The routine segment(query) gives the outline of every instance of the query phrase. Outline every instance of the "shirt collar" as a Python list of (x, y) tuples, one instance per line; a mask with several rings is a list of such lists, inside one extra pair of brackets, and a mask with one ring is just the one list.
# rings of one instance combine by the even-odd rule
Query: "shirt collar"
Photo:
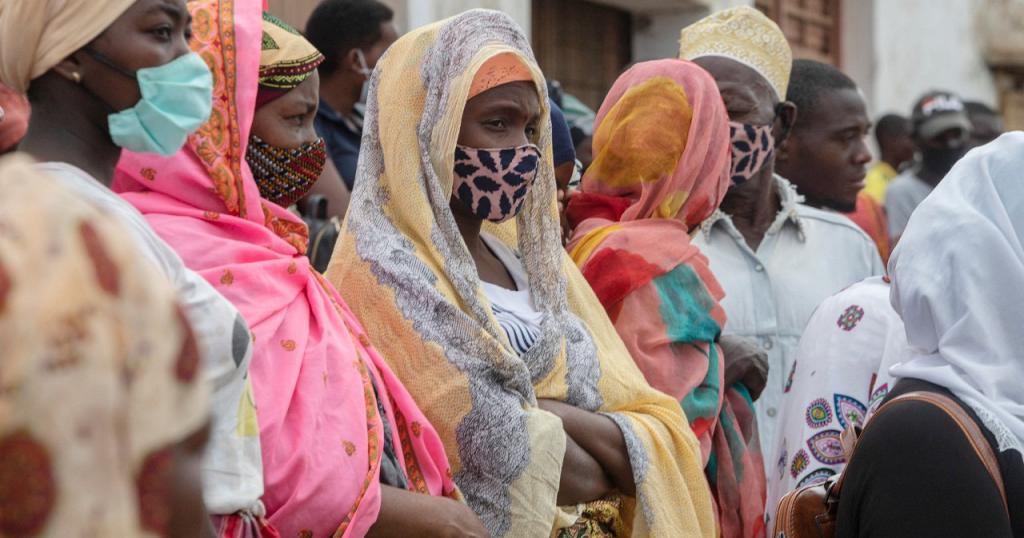
[[(798, 207), (805, 199), (798, 194), (794, 186), (787, 180), (776, 173), (773, 177), (780, 197), (780, 210), (774, 222), (769, 228), (768, 232), (777, 231), (787, 222), (792, 222), (797, 228), (798, 235), (801, 241), (805, 240), (804, 226), (799, 214)], [(723, 225), (734, 226), (731, 216), (717, 208), (714, 213), (700, 225), (700, 233), (703, 233), (706, 241), (710, 241), (712, 228), (721, 221)]]

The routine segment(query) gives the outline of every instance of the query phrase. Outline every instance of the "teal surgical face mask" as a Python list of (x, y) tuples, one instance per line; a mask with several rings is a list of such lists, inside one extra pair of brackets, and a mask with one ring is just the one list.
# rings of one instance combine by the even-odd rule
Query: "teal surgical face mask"
[(194, 52), (186, 54), (166, 64), (156, 67), (140, 69), (133, 73), (117, 64), (102, 54), (87, 48), (86, 52), (99, 62), (119, 73), (137, 81), (142, 97), (134, 107), (108, 115), (108, 127), (113, 142), (121, 148), (140, 153), (154, 153), (166, 156), (173, 155), (185, 144), (187, 137), (207, 121), (211, 112), (213, 80), (206, 63)]

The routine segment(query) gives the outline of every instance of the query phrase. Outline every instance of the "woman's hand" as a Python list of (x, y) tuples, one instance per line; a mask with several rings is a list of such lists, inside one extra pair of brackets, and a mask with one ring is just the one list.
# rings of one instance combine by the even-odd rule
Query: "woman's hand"
[[(611, 482), (599, 462), (585, 450), (576, 443), (568, 432), (566, 432), (566, 447), (562, 467), (557, 502), (561, 506), (566, 506), (589, 502), (602, 498), (612, 489)], [(562, 407), (567, 405), (553, 400), (538, 400), (538, 406), (542, 409), (560, 417), (559, 411), (565, 411)]]
[(479, 519), (467, 505), (445, 497), (436, 497), (412, 492), (402, 489), (381, 485), (381, 506), (377, 520), (368, 532), (367, 537), (418, 536), (436, 538), (486, 538), (490, 535)]
[(570, 195), (567, 190), (560, 188), (557, 191), (557, 198), (559, 215), (562, 234), (562, 244), (564, 248), (569, 242), (572, 235), (572, 227), (568, 220), (566, 213)]
[(636, 487), (628, 452), (623, 434), (616, 423), (606, 416), (581, 409), (560, 401), (543, 399), (538, 401), (539, 407), (562, 418), (564, 428), (569, 438), (598, 463), (613, 486), (627, 495), (634, 496)]

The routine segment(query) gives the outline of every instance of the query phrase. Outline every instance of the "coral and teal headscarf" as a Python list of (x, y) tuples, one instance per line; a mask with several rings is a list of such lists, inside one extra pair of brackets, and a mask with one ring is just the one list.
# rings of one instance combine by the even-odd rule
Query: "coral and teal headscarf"
[(728, 118), (714, 79), (693, 62), (671, 59), (639, 63), (617, 79), (597, 115), (593, 143), (594, 159), (567, 211), (577, 225), (569, 250), (608, 313), (633, 358), (653, 386), (678, 400), (700, 442), (708, 476), (716, 497), (723, 536), (735, 537), (762, 536), (764, 531), (765, 477), (750, 398), (743, 387), (724, 387), (724, 360), (717, 342), (726, 318), (720, 302), (724, 294), (706, 259), (690, 241), (689, 232), (716, 209), (727, 191), (730, 156)]

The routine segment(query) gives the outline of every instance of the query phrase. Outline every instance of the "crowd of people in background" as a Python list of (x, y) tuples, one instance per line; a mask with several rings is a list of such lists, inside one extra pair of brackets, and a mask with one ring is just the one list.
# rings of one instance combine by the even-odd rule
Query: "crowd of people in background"
[(0, 0), (0, 153), (0, 339), (9, 349), (0, 362), (0, 536), (337, 537), (789, 537), (793, 492), (825, 487), (835, 536), (1024, 536), (1024, 146), (1024, 133), (1005, 133), (998, 111), (945, 90), (922, 95), (908, 115), (887, 114), (872, 122), (862, 91), (841, 69), (793, 56), (780, 27), (753, 7), (724, 9), (680, 30), (678, 57), (636, 63), (621, 73), (595, 112), (543, 73), (521, 28), (503, 12), (476, 9), (399, 35), (391, 9), (376, 0), (322, 0), (301, 32), (277, 18), (256, 0)]

